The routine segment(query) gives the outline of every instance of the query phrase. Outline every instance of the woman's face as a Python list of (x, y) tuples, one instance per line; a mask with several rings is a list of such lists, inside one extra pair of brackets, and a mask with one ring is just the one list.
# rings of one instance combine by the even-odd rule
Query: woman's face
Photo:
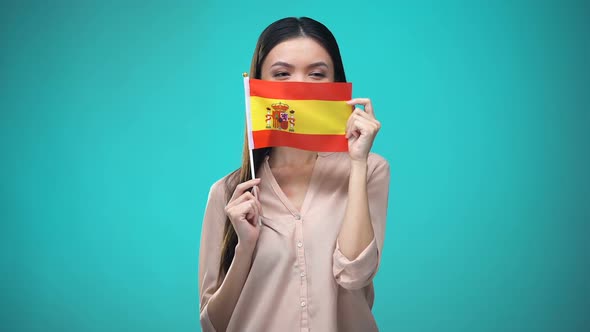
[(312, 38), (304, 37), (290, 39), (278, 44), (269, 52), (262, 65), (261, 70), (261, 80), (284, 81), (317, 82), (334, 82), (334, 67), (330, 56), (324, 48)]

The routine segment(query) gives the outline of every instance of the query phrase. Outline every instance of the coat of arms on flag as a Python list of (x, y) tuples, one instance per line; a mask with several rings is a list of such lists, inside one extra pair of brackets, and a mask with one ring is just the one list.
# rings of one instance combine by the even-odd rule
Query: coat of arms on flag
[(287, 130), (290, 132), (295, 132), (295, 110), (289, 110), (289, 105), (281, 102), (277, 103), (271, 104), (271, 107), (266, 108), (267, 111), (265, 116), (266, 126), (265, 128), (268, 129), (275, 128), (273, 129)]

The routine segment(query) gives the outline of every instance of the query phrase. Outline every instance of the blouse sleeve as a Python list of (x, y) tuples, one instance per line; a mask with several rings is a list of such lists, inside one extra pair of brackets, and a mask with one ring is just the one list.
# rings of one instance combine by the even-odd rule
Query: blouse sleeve
[(218, 180), (210, 189), (202, 225), (199, 255), (199, 291), (200, 313), (200, 322), (204, 332), (211, 332), (215, 331), (207, 313), (208, 302), (211, 297), (218, 289), (218, 284), (219, 268), (223, 233), (226, 217), (224, 208), (226, 204), (223, 184), (223, 180)]
[(372, 153), (369, 158), (375, 161), (369, 164), (369, 173), (367, 187), (370, 213), (374, 234), (374, 238), (364, 250), (354, 260), (350, 260), (343, 255), (337, 242), (333, 257), (333, 271), (336, 282), (344, 288), (352, 290), (362, 288), (367, 286), (372, 282), (373, 278), (377, 271), (380, 264), (381, 253), (383, 248), (388, 200), (390, 176), (390, 168), (388, 162), (380, 156)]

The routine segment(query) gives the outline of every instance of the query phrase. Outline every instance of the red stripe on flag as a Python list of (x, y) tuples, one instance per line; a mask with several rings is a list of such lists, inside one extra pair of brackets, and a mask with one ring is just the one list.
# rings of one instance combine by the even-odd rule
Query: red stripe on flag
[(274, 99), (293, 100), (317, 100), (340, 101), (347, 101), (351, 99), (352, 95), (352, 83), (340, 82), (319, 83), (299, 82), (285, 82), (250, 79), (250, 96), (255, 96)]
[(306, 134), (300, 134), (292, 133), (276, 130), (264, 130), (260, 131), (254, 131), (253, 134), (254, 148), (260, 148), (276, 146), (286, 146), (301, 149), (320, 152), (344, 152), (348, 151), (348, 142), (344, 135), (328, 135)]

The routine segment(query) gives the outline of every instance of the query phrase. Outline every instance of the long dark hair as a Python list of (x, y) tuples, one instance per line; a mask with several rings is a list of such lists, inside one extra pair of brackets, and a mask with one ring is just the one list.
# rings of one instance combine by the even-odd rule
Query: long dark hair
[[(305, 17), (298, 18), (294, 17), (289, 17), (278, 20), (267, 27), (261, 34), (258, 40), (251, 63), (250, 78), (261, 79), (261, 67), (269, 52), (278, 44), (292, 38), (301, 37), (308, 37), (313, 39), (325, 48), (331, 58), (334, 65), (334, 81), (339, 82), (346, 82), (345, 73), (338, 45), (335, 38), (328, 28), (318, 21)], [(229, 268), (234, 256), (238, 238), (229, 218), (226, 218), (219, 270), (219, 282), (223, 279)], [(225, 184), (228, 202), (239, 183), (247, 181), (251, 179), (249, 151), (247, 137), (245, 137), (243, 149), (242, 166), (228, 176), (225, 180)], [(257, 172), (271, 148), (253, 149), (254, 168)]]

